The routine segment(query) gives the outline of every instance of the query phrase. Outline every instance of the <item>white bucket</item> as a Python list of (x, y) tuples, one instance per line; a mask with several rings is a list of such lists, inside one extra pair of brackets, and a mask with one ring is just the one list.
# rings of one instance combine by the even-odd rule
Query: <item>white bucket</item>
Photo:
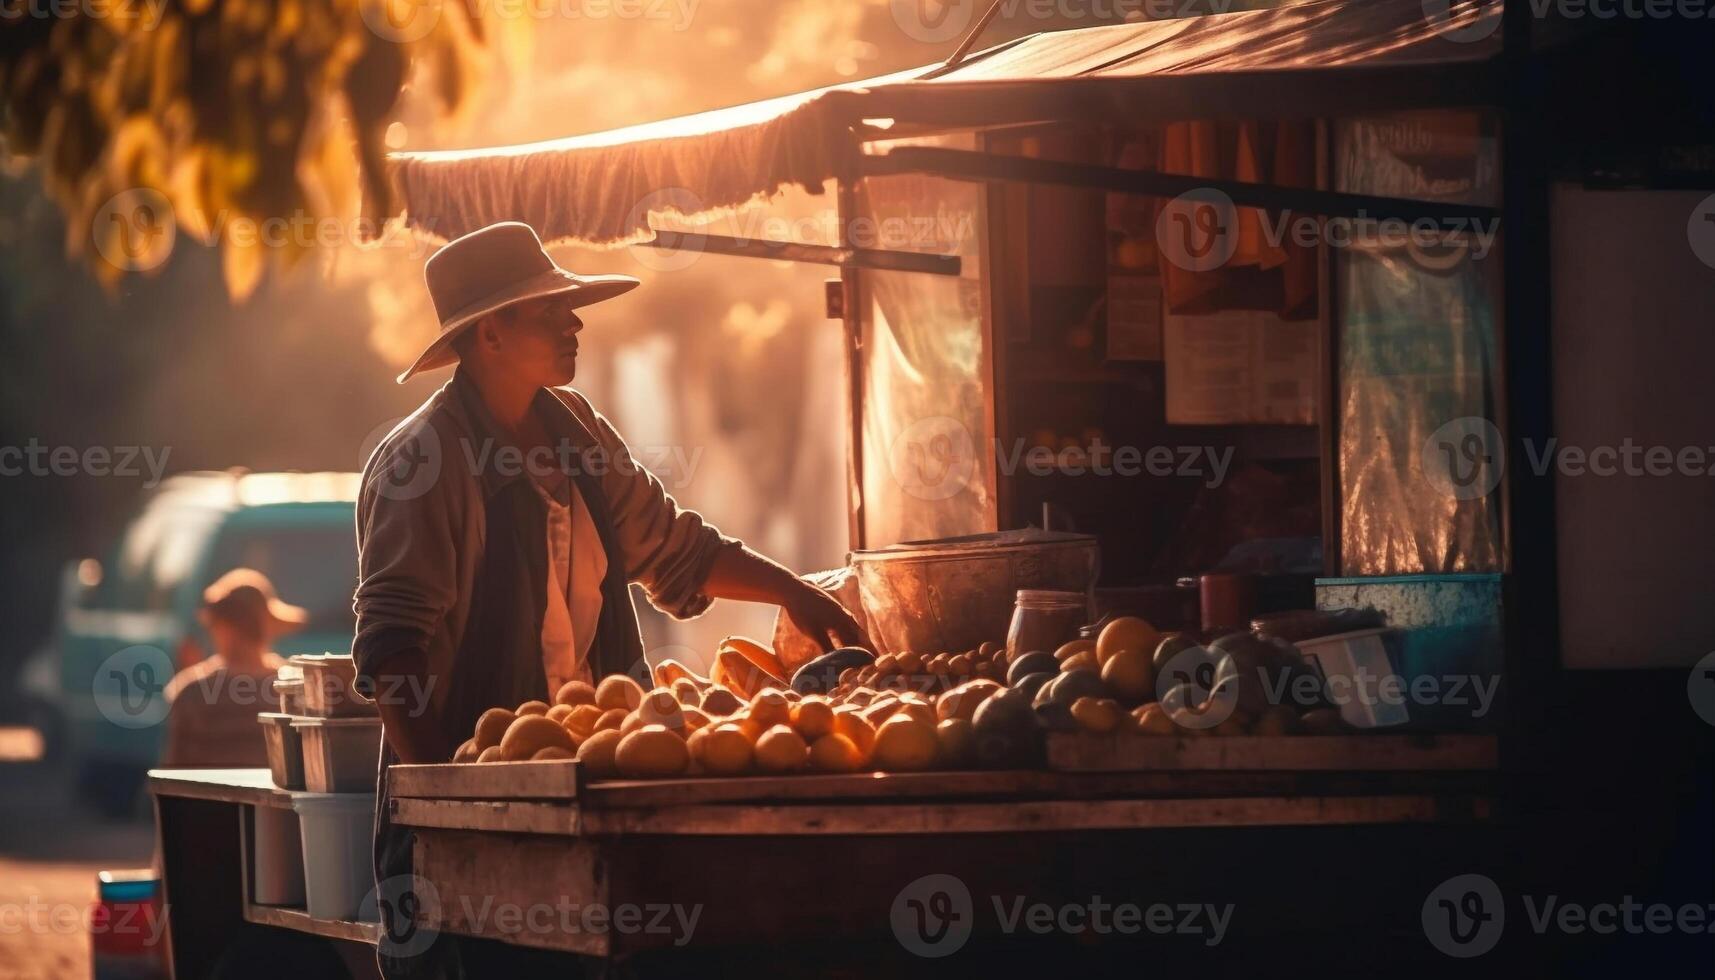
[(1338, 708), (1344, 721), (1357, 728), (1378, 728), (1404, 724), (1410, 719), (1406, 704), (1382, 698), (1378, 690), (1382, 678), (1398, 674), (1392, 664), (1384, 639), (1391, 629), (1373, 628), (1297, 641), (1296, 645), (1300, 652), (1313, 659), (1332, 688), (1337, 680), (1343, 689)]
[(314, 918), (355, 921), (362, 900), (373, 886), (373, 828), (376, 799), (372, 793), (325, 794), (294, 792), (291, 798), (301, 826), (307, 914)]
[(259, 905), (300, 907), (305, 901), (305, 881), (300, 822), (296, 813), (288, 808), (269, 806), (255, 806), (253, 819), (251, 883), (252, 901)]

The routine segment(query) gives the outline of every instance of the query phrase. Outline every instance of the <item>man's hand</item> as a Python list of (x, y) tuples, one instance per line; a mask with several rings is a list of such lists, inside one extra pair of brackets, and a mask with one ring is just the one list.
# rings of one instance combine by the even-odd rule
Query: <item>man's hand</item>
[(796, 628), (823, 646), (825, 651), (840, 647), (859, 647), (873, 651), (872, 643), (866, 633), (851, 614), (831, 594), (801, 579), (797, 579), (801, 589), (797, 590), (781, 606)]
[(766, 602), (779, 605), (796, 627), (827, 650), (842, 646), (857, 646), (873, 650), (870, 640), (861, 626), (830, 594), (797, 576), (784, 567), (746, 548), (733, 548), (722, 551), (715, 561), (702, 588), (711, 597), (743, 601)]

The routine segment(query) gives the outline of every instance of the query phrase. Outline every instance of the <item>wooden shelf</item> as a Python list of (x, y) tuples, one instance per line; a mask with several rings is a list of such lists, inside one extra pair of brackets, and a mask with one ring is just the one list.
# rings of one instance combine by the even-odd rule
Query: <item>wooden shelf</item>
[(314, 918), (301, 908), (258, 905), (246, 902), (244, 910), (244, 920), (257, 924), (277, 927), (329, 938), (376, 945), (379, 941), (380, 923)]
[(1497, 739), (1486, 735), (1368, 734), (1320, 736), (1240, 736), (1236, 737), (1116, 735), (1103, 736), (1085, 733), (1054, 733), (1048, 739), (1049, 767), (1057, 770), (1095, 772), (1173, 770), (1408, 772), (1485, 772), (1498, 767)]

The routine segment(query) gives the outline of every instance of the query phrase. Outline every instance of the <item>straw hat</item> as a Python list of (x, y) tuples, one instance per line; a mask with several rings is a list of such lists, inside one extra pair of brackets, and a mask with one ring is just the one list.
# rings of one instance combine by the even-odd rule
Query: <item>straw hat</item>
[(532, 227), (520, 222), (500, 222), (463, 236), (438, 249), (425, 266), (425, 279), (441, 323), (441, 334), (398, 379), (401, 384), (419, 372), (453, 364), (458, 358), (452, 344), (465, 328), (490, 313), (523, 300), (572, 293), (577, 308), (625, 293), (639, 284), (638, 278), (622, 275), (580, 276), (558, 266), (546, 252)]
[(209, 615), (229, 619), (264, 623), (268, 635), (278, 635), (290, 632), (304, 625), (309, 618), (306, 610), (279, 599), (270, 580), (261, 572), (248, 568), (237, 568), (226, 573), (205, 589), (203, 595), (203, 610)]

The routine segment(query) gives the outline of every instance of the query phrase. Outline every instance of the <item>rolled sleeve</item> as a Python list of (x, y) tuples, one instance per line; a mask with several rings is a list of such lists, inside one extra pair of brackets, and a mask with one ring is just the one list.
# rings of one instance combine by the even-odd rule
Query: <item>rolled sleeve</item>
[[(414, 437), (396, 432), (378, 448), (364, 472), (357, 505), (358, 585), (355, 596), (356, 632), (352, 649), (360, 692), (372, 690), (376, 671), (396, 654), (413, 649), (426, 649), (456, 600), (456, 509), (450, 497), (455, 481), (435, 476), (420, 486), (396, 481), (397, 468), (421, 464), (421, 451)], [(418, 455), (415, 464), (405, 453)]]
[(651, 604), (676, 619), (688, 619), (704, 613), (714, 600), (702, 591), (714, 562), (723, 550), (742, 546), (738, 540), (727, 537), (695, 511), (681, 508), (658, 479), (636, 461), (613, 426), (575, 393), (604, 452), (606, 467), (603, 484), (628, 580), (641, 583)]

